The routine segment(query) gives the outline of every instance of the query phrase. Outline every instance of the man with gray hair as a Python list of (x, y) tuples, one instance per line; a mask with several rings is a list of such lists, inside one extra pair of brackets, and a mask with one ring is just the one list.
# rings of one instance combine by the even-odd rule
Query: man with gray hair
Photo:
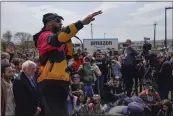
[(36, 87), (36, 84), (34, 80), (33, 79), (35, 75), (36, 68), (36, 64), (32, 61), (28, 60), (22, 64), (22, 71), (19, 75), (14, 81), (13, 89), (14, 93), (15, 103), (16, 101), (16, 106), (15, 113), (16, 111), (16, 116), (36, 116), (40, 114), (41, 109), (39, 105), (40, 103), (40, 99), (39, 99)]

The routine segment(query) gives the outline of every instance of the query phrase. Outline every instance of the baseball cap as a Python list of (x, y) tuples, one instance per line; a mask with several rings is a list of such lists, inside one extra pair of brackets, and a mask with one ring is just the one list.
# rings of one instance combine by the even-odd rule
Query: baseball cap
[(122, 110), (122, 114), (130, 116), (144, 116), (144, 106), (142, 104), (135, 102), (130, 102), (132, 103), (128, 104), (128, 106), (123, 108)]
[(151, 86), (150, 85), (148, 90), (152, 92), (155, 92), (155, 89)]

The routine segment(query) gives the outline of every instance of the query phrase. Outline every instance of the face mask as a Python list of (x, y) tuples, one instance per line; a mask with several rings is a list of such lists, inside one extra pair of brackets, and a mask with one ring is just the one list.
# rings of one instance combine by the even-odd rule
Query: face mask
[(89, 66), (91, 64), (89, 62), (85, 62), (84, 65)]
[(91, 69), (91, 68), (90, 64), (84, 64), (84, 69), (88, 70), (87, 71)]
[(117, 64), (113, 63), (112, 62), (112, 66), (115, 66)]

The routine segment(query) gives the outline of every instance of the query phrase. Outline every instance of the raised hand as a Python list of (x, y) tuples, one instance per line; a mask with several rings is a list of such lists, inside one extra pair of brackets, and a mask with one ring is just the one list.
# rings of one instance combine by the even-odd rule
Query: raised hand
[(95, 12), (89, 15), (85, 18), (82, 20), (83, 25), (86, 25), (95, 20), (95, 18), (94, 17), (103, 13), (102, 12), (101, 10), (96, 12)]

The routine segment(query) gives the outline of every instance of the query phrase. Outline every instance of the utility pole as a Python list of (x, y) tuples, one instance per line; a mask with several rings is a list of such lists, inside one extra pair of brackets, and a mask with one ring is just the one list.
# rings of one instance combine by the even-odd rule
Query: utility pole
[[(172, 47), (173, 47), (173, 1), (172, 1)], [(172, 95), (173, 96), (173, 95)], [(172, 97), (173, 98), (173, 97)], [(173, 99), (172, 99), (173, 100)]]
[(93, 24), (91, 22), (91, 37), (93, 40)]
[(165, 46), (167, 49), (167, 10), (169, 9), (173, 9), (173, 7), (165, 7)]
[(158, 24), (154, 23), (154, 48), (156, 48), (156, 25)]
[(166, 13), (167, 9), (166, 7), (165, 10), (165, 46), (167, 49), (167, 11)]
[(105, 38), (105, 37), (107, 33), (104, 33), (104, 40)]

